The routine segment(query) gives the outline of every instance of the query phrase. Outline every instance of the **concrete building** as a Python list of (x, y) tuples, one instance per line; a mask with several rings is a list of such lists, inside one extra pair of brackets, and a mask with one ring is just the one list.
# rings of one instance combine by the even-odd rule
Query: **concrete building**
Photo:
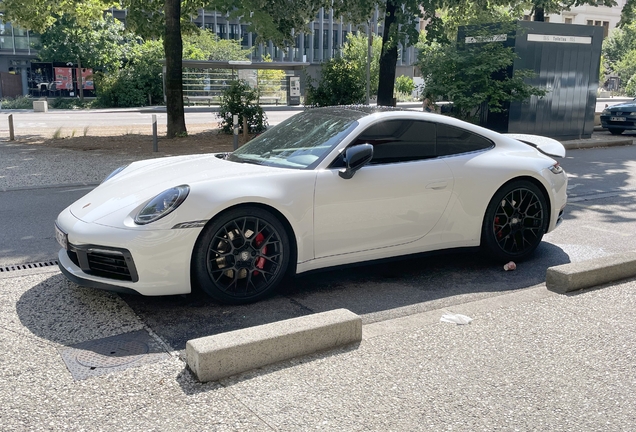
[(30, 77), (29, 72), (30, 61), (36, 58), (40, 41), (38, 36), (33, 34), (27, 30), (14, 26), (10, 23), (5, 23), (0, 20), (0, 97), (14, 97), (28, 94)]
[[(627, 0), (616, 0), (617, 5), (613, 7), (599, 6), (598, 7), (586, 5), (572, 7), (569, 11), (564, 11), (559, 14), (552, 14), (546, 15), (546, 22), (571, 24), (601, 26), (604, 28), (604, 37), (606, 37), (616, 28), (621, 16), (622, 10)], [(524, 20), (532, 20), (532, 15), (525, 15)]]

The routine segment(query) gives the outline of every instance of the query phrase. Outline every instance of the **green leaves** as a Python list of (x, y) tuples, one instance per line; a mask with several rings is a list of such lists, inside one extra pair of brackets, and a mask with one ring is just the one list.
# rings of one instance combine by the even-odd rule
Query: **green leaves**
[(51, 62), (66, 62), (71, 61), (76, 62), (79, 57), (83, 67), (92, 68), (105, 68), (110, 71), (119, 68), (125, 45), (124, 25), (109, 15), (105, 18), (92, 22), (90, 27), (77, 26), (75, 18), (63, 17), (56, 18), (55, 22), (41, 34), (42, 47), (39, 52), (39, 57), (42, 61)]
[(257, 90), (251, 88), (248, 82), (241, 80), (233, 80), (230, 84), (223, 92), (218, 116), (221, 120), (219, 126), (222, 132), (228, 134), (233, 133), (233, 115), (238, 115), (239, 121), (239, 131), (242, 132), (243, 126), (243, 117), (247, 117), (248, 133), (260, 133), (266, 130), (268, 125), (265, 114), (261, 106), (257, 103), (258, 95)]
[(3, 0), (2, 4), (6, 20), (15, 22), (24, 27), (38, 32), (42, 32), (54, 25), (59, 18), (64, 16), (74, 20), (75, 24), (80, 27), (90, 27), (92, 23), (100, 20), (103, 16), (103, 11), (112, 7), (118, 7), (119, 2), (111, 0)]
[(454, 115), (467, 121), (477, 121), (480, 111), (485, 106), (492, 112), (501, 112), (506, 101), (524, 100), (533, 95), (542, 96), (546, 91), (526, 84), (525, 80), (533, 75), (530, 71), (516, 71), (512, 77), (510, 72), (516, 56), (514, 52), (500, 43), (472, 44), (460, 50), (456, 45), (434, 43), (421, 53), (419, 63), (425, 83), (426, 92), (430, 92), (435, 97), (440, 97), (453, 102)]
[(312, 80), (308, 77), (307, 90), (307, 97), (305, 105), (322, 106), (346, 105), (363, 103), (365, 99), (365, 82), (360, 80), (358, 72), (353, 64), (348, 62), (341, 58), (336, 58), (322, 64), (321, 76), (317, 86), (315, 88)]
[[(361, 32), (356, 35), (349, 34), (345, 43), (342, 48), (342, 57), (344, 61), (350, 64), (362, 86), (366, 89), (366, 68), (368, 52), (368, 39), (366, 35)], [(375, 34), (372, 41), (372, 48), (370, 66), (370, 91), (372, 95), (376, 94), (379, 82), (379, 61), (382, 44), (382, 39)]]

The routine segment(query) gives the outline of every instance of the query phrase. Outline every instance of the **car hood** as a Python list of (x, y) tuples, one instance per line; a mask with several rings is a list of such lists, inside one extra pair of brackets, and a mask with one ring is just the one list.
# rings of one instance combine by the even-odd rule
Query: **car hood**
[(193, 188), (207, 182), (273, 174), (287, 169), (233, 162), (218, 157), (214, 154), (203, 154), (146, 160), (132, 163), (121, 172), (102, 184), (70, 206), (70, 210), (73, 215), (84, 222), (94, 222), (114, 212), (124, 208), (129, 208), (133, 210), (162, 192), (173, 187), (186, 184)]
[(605, 110), (616, 111), (621, 111), (632, 112), (636, 111), (636, 103), (632, 102), (625, 102), (627, 103), (623, 103), (615, 105), (610, 106)]

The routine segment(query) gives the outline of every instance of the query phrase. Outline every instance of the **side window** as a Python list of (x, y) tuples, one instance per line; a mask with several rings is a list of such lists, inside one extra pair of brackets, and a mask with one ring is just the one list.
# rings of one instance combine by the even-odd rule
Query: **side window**
[(476, 134), (463, 129), (443, 124), (437, 124), (437, 156), (443, 156), (471, 152), (491, 148), (494, 144), (489, 140)]
[(435, 124), (430, 122), (409, 120), (389, 120), (372, 125), (359, 135), (354, 144), (368, 143), (374, 145), (374, 155), (371, 164), (383, 164), (412, 161), (436, 157), (435, 144)]

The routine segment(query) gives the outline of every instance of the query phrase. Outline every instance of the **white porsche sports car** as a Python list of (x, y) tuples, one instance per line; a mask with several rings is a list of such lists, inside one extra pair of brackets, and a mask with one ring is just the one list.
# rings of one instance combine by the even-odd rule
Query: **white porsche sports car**
[(551, 156), (564, 157), (565, 149), (558, 141), (538, 136), (500, 134), (447, 116), (390, 108), (357, 106), (307, 109), (267, 131), (232, 153), (193, 155), (138, 161), (114, 171), (102, 184), (63, 211), (56, 220), (56, 236), (61, 245), (58, 264), (64, 274), (78, 285), (146, 295), (184, 294), (198, 287), (222, 303), (243, 303), (255, 301), (271, 293), (285, 276), (326, 267), (451, 248), (482, 246), (492, 257), (503, 261), (523, 259), (535, 250), (544, 235), (560, 224), (566, 201), (567, 174)]

